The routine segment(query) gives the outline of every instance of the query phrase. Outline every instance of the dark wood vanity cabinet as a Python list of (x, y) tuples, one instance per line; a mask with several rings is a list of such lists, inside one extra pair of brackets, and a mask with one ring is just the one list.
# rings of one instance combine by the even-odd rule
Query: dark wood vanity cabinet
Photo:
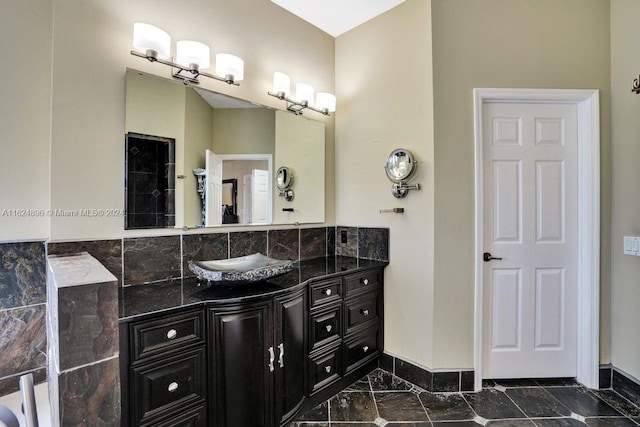
[(257, 427), (279, 425), (293, 416), (304, 402), (305, 394), (307, 305), (305, 288), (292, 294), (249, 304), (210, 307), (208, 311), (210, 334), (210, 355), (212, 407), (211, 415), (218, 426), (237, 427)]
[(383, 267), (377, 267), (318, 280), (267, 296), (258, 295), (229, 302), (221, 300), (159, 314), (133, 318), (120, 324), (122, 393), (123, 399), (122, 426), (204, 426), (233, 427), (279, 427), (291, 421), (303, 410), (309, 409), (336, 393), (375, 367), (383, 348)]
[(127, 349), (121, 356), (127, 372), (122, 372), (123, 388), (123, 398), (129, 398), (123, 407), (122, 424), (140, 426), (207, 426), (206, 404), (207, 398), (205, 328), (205, 317), (202, 308), (139, 321), (121, 325), (120, 332), (128, 344)]

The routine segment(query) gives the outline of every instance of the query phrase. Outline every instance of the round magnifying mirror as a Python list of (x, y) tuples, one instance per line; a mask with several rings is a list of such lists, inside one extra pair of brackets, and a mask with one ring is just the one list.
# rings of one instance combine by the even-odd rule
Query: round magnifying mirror
[(291, 186), (293, 180), (293, 176), (287, 167), (283, 167), (278, 168), (276, 175), (276, 184), (279, 190), (284, 190)]
[(397, 183), (409, 181), (415, 173), (417, 168), (417, 164), (411, 152), (405, 149), (400, 148), (393, 151), (388, 157), (385, 167), (386, 174), (390, 180)]

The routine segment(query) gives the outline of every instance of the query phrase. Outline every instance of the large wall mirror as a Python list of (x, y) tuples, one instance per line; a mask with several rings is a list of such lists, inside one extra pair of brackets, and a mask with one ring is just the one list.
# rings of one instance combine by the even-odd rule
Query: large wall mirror
[[(324, 222), (325, 198), (325, 134), (324, 123), (207, 90), (134, 70), (126, 70), (125, 164), (125, 229), (177, 227), (188, 228), (230, 225), (253, 225)], [(275, 172), (285, 165), (295, 176), (294, 188), (296, 196), (292, 201), (284, 200), (274, 183)]]

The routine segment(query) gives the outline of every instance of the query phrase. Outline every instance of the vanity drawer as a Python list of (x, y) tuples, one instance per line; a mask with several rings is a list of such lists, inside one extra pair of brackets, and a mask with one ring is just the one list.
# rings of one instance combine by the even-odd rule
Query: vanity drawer
[(134, 424), (157, 423), (168, 414), (182, 410), (188, 406), (206, 403), (206, 392), (205, 349), (195, 350), (170, 357), (132, 369), (133, 389), (130, 396), (134, 399)]
[(130, 324), (131, 334), (133, 338), (132, 358), (133, 362), (153, 356), (163, 352), (184, 347), (193, 344), (204, 344), (204, 311), (198, 310), (176, 315), (166, 316), (152, 320), (135, 323)]
[(343, 342), (343, 351), (345, 366), (344, 373), (346, 374), (375, 358), (380, 354), (380, 346), (382, 342), (381, 328), (379, 324), (373, 327), (358, 333)]
[(309, 340), (311, 347), (311, 352), (333, 341), (339, 340), (342, 322), (342, 303), (336, 303), (327, 308), (312, 314), (311, 319), (310, 336)]
[(373, 293), (368, 293), (363, 296), (350, 300), (345, 305), (344, 311), (345, 313), (345, 335), (373, 322), (377, 322), (380, 320), (382, 307), (382, 295), (380, 291)]
[(353, 294), (373, 288), (380, 286), (382, 282), (382, 270), (374, 270), (350, 275), (345, 277), (345, 296), (348, 297)]
[(340, 278), (337, 278), (310, 284), (311, 293), (310, 291), (311, 299), (311, 307), (315, 307), (332, 301), (341, 300), (342, 292), (342, 282)]
[(342, 351), (340, 346), (334, 348), (315, 356), (310, 356), (309, 371), (310, 396), (314, 394), (341, 378), (342, 355)]
[(190, 410), (182, 412), (179, 414), (170, 416), (167, 420), (158, 422), (153, 424), (156, 427), (203, 427), (207, 426), (207, 416), (206, 418), (207, 409), (205, 405), (201, 405)]

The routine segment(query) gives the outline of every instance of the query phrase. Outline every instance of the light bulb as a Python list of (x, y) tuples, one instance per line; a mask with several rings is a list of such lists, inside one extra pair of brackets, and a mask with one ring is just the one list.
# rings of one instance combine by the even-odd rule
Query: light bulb
[(240, 58), (230, 54), (220, 53), (216, 55), (216, 74), (221, 77), (225, 78), (228, 76), (233, 76), (233, 81), (239, 81), (243, 80), (244, 76), (244, 61)]
[(148, 56), (156, 57), (162, 59), (168, 59), (170, 56), (171, 36), (161, 29), (151, 25), (142, 23), (134, 23), (133, 49)]
[(281, 72), (275, 72), (273, 79), (273, 90), (275, 94), (284, 93), (284, 97), (288, 97), (290, 93), (291, 80), (289, 76)]
[(318, 92), (316, 96), (316, 108), (324, 111), (325, 110), (328, 112), (336, 112), (336, 97), (332, 94), (324, 92)]
[(198, 69), (206, 69), (210, 67), (210, 50), (208, 46), (202, 43), (195, 41), (184, 40), (182, 41), (178, 41), (176, 45), (176, 55), (175, 62), (183, 66), (192, 68), (192, 64), (196, 64)]
[(314, 90), (312, 86), (304, 83), (296, 83), (296, 91), (295, 98), (298, 102), (311, 104), (314, 98)]

